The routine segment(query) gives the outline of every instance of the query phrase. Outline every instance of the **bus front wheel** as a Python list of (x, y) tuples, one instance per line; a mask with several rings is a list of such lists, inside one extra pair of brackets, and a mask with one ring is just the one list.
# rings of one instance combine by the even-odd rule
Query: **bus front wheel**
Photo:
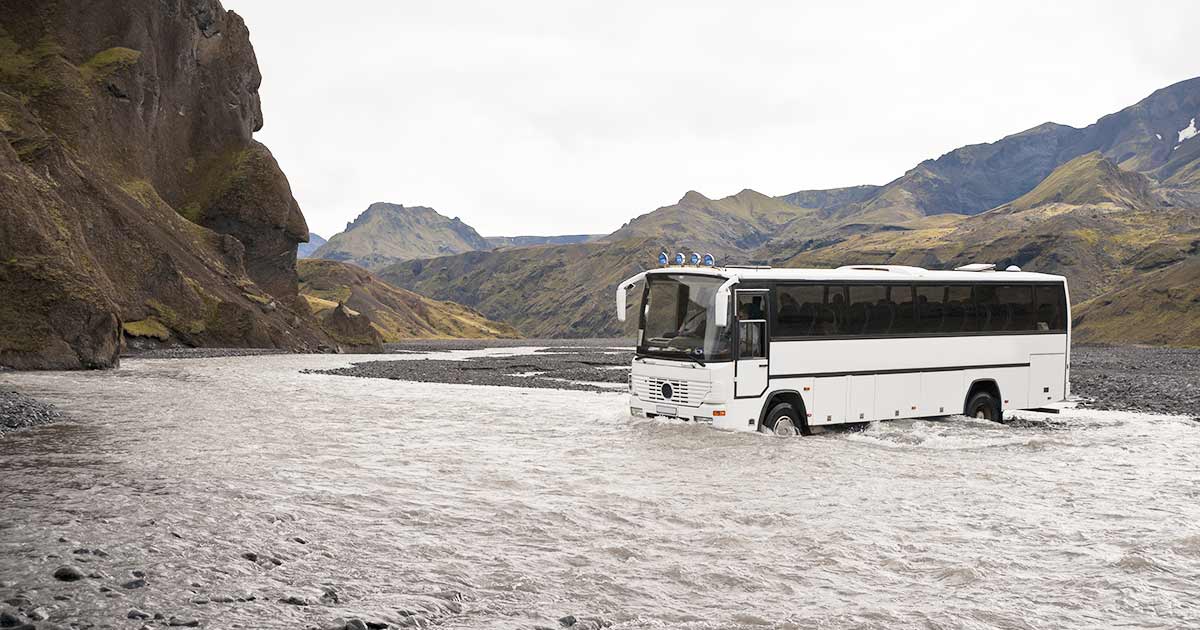
[(765, 432), (784, 437), (792, 437), (800, 434), (800, 421), (798, 413), (792, 405), (786, 402), (775, 405), (768, 414), (763, 425)]
[(980, 392), (973, 395), (966, 407), (966, 415), (969, 417), (997, 422), (1002, 422), (1002, 412), (999, 400), (986, 392)]

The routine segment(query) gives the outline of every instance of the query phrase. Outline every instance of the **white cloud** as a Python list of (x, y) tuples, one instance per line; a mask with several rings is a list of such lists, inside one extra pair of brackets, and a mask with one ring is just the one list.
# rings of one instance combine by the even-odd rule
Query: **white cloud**
[[(773, 195), (800, 189), (887, 182), (920, 161), (964, 144), (991, 140), (1048, 121), (1084, 126), (1194, 72), (1195, 38), (1173, 15), (1191, 6), (1182, 2), (1135, 5), (1110, 1), (1085, 12), (1055, 3), (805, 3), (480, 2), (359, 0), (336, 7), (309, 0), (225, 0), (248, 24), (264, 77), (262, 89), (265, 127), (257, 136), (275, 152), (314, 231), (330, 236), (374, 200), (430, 205), (489, 234), (609, 232), (630, 218), (671, 202), (691, 188), (716, 198), (749, 187)], [(1082, 65), (1077, 50), (1091, 51)]]

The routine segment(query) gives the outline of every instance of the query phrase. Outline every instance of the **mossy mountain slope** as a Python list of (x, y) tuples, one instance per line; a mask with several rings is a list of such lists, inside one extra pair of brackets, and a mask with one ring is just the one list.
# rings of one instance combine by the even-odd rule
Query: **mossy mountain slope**
[(613, 313), (613, 290), (617, 283), (647, 268), (654, 263), (654, 254), (667, 243), (662, 239), (634, 239), (614, 241), (504, 249), (487, 252), (474, 252), (426, 260), (408, 261), (385, 268), (379, 275), (389, 283), (440, 299), (468, 305), (492, 319), (512, 324), (526, 337), (568, 337), (617, 336), (631, 332), (617, 321)]
[(472, 228), (457, 218), (446, 217), (431, 208), (419, 206), (411, 207), (390, 203), (378, 202), (372, 204), (340, 233), (335, 235), (313, 253), (312, 257), (349, 262), (368, 269), (376, 270), (399, 261), (490, 249), (492, 245)]
[(0, 0), (0, 250), (0, 289), (6, 297), (0, 310), (0, 364), (24, 368), (106, 367), (116, 364), (122, 342), (316, 349), (328, 341), (298, 297), (294, 264), (295, 246), (307, 233), (304, 219), (274, 158), (251, 134), (263, 125), (257, 90), (261, 78), (244, 22), (215, 0), (100, 0), (80, 4)]
[(366, 318), (383, 343), (416, 338), (513, 338), (521, 336), (511, 325), (491, 321), (472, 309), (450, 302), (437, 301), (391, 285), (381, 280), (368, 271), (347, 263), (329, 260), (305, 259), (298, 263), (302, 293), (315, 313), (319, 316), (341, 305)]
[(735, 256), (761, 246), (769, 241), (784, 228), (795, 221), (814, 217), (818, 210), (800, 208), (786, 201), (747, 189), (731, 196), (714, 200), (694, 191), (687, 192), (676, 204), (659, 208), (634, 219), (604, 239), (614, 241), (634, 238), (665, 238), (681, 244), (685, 242), (690, 250), (713, 253), (724, 258)]
[(1120, 288), (1079, 304), (1074, 311), (1074, 337), (1078, 342), (1113, 344), (1133, 343), (1163, 345), (1200, 346), (1200, 270), (1200, 255), (1193, 256), (1137, 277)]

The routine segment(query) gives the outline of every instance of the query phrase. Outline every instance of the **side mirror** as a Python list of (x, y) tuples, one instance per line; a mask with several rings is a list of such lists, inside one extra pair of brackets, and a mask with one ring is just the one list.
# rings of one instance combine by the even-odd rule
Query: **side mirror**
[(716, 293), (714, 302), (715, 314), (714, 322), (717, 327), (727, 327), (729, 324), (729, 318), (731, 287), (738, 282), (736, 278), (731, 278), (719, 287)]
[(617, 319), (621, 322), (625, 322), (627, 318), (626, 309), (627, 311), (627, 291), (633, 287), (638, 282), (644, 279), (646, 273), (642, 272), (620, 283), (616, 289), (616, 299)]

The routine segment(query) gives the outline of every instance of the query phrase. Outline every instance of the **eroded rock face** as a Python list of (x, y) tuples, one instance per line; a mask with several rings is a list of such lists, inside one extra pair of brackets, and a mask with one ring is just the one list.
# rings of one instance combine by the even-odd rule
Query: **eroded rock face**
[(0, 364), (24, 368), (108, 367), (116, 363), (123, 338), (164, 344), (221, 345), (313, 349), (330, 341), (298, 297), (294, 248), (308, 235), (304, 218), (276, 161), (251, 135), (263, 124), (257, 89), (261, 79), (245, 23), (214, 0), (98, 0), (91, 2), (49, 3), (32, 0), (0, 0), (0, 297), (0, 322)]

